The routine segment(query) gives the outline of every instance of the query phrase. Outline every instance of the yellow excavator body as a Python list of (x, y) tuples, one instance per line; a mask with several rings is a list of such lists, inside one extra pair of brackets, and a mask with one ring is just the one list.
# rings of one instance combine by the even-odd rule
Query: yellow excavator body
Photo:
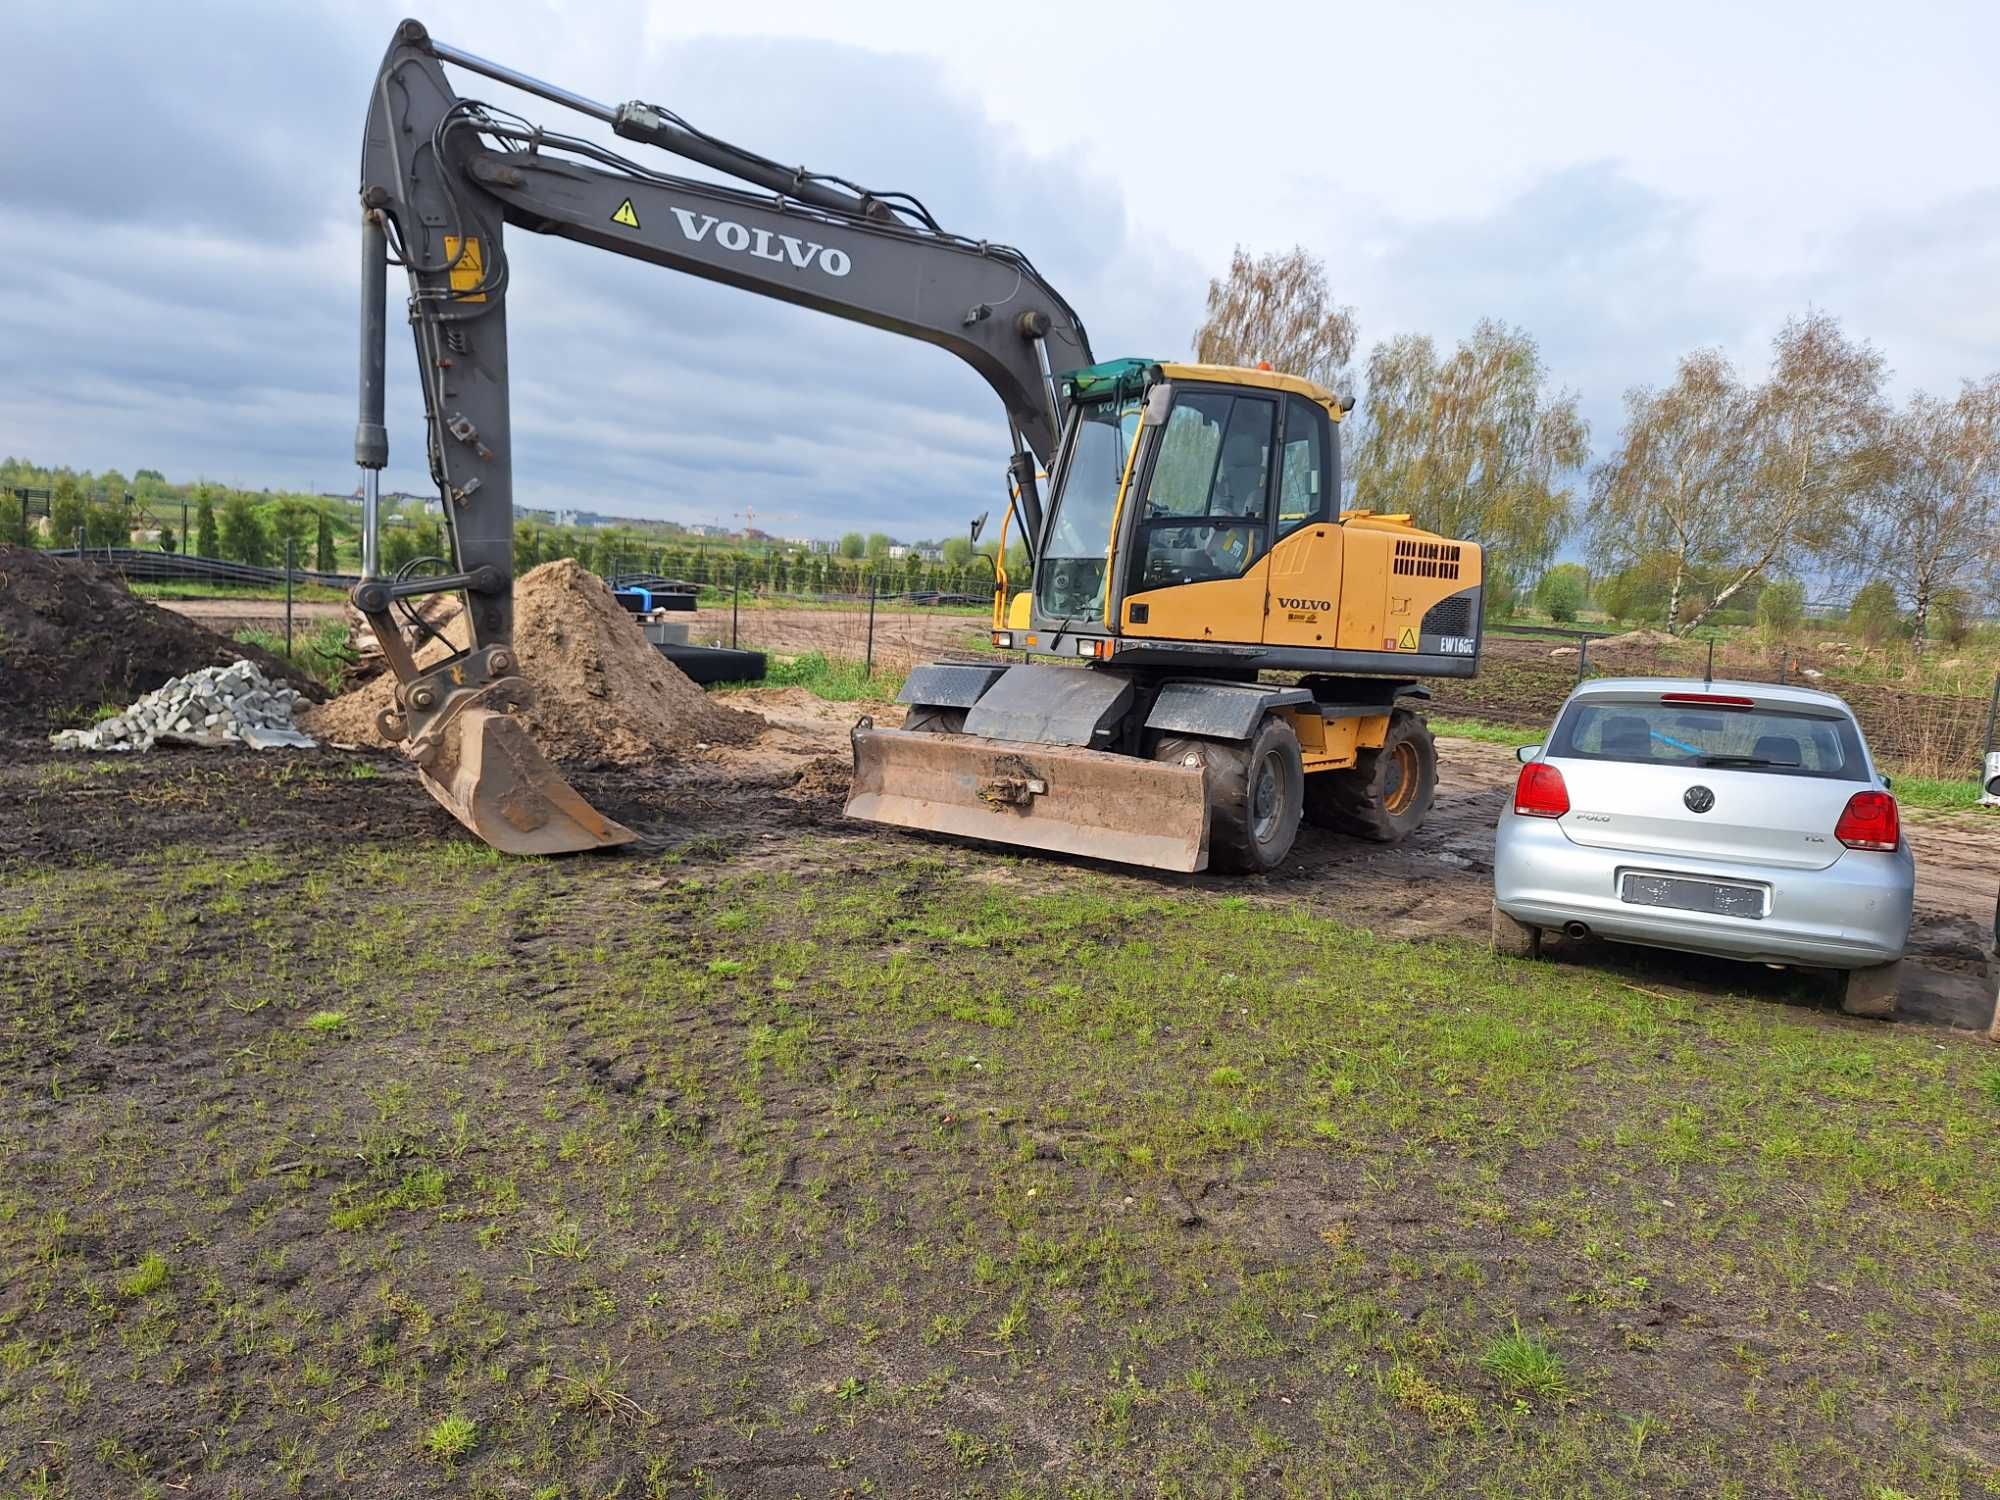
[(1267, 369), (1127, 361), (1074, 373), (1067, 393), (1072, 415), (1049, 475), (1053, 489), (1026, 588), (1012, 588), (997, 567), (991, 645), (1024, 656), (1017, 667), (939, 663), (914, 670), (902, 698), (911, 708), (905, 729), (856, 727), (850, 816), (869, 821), (1180, 871), (1269, 869), (1284, 856), (1300, 822), (1322, 823), (1383, 840), (1403, 837), (1422, 822), (1435, 787), (1435, 755), (1419, 717), (1398, 698), (1421, 695), (1425, 676), (1471, 676), (1477, 665), (1483, 557), (1479, 546), (1418, 528), (1409, 517), (1338, 508), (1338, 428), (1349, 404), (1309, 380)]

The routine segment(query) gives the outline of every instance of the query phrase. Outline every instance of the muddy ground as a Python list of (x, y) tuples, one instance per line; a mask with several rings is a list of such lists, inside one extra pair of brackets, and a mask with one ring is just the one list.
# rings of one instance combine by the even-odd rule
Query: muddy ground
[[(643, 772), (578, 772), (578, 789), (645, 839), (620, 856), (507, 862), (471, 843), (396, 758), (347, 752), (0, 758), (0, 1358), (0, 1493), (45, 1496), (941, 1496), (1070, 1500), (1130, 1495), (1865, 1496), (2000, 1494), (2000, 1424), (1993, 1408), (2000, 1071), (1987, 1044), (1928, 1025), (1852, 1021), (1797, 976), (1606, 949), (1532, 968), (1483, 953), (1489, 830), (1514, 769), (1506, 748), (1447, 740), (1439, 811), (1421, 837), (1388, 851), (1313, 833), (1270, 879), (1163, 876), (850, 826), (841, 817), (849, 707), (779, 689), (737, 697), (771, 721), (761, 738)], [(1924, 991), (1971, 976), (1975, 911), (2000, 878), (1982, 825), (1912, 820), (1925, 870)]]
[[(226, 753), (172, 752), (115, 763), (116, 777), (67, 779), (79, 762), (16, 745), (14, 759), (0, 764), (0, 826), (9, 827), (20, 860), (117, 859), (184, 842), (211, 848), (303, 850), (459, 836), (397, 757), (327, 751), (275, 760)], [(847, 732), (863, 706), (890, 723), (899, 709), (823, 701), (798, 688), (729, 694), (728, 702), (760, 713), (770, 727), (751, 744), (698, 750), (668, 769), (577, 772), (573, 782), (599, 808), (639, 832), (654, 851), (695, 843), (729, 863), (786, 865), (791, 834), (811, 829), (820, 848), (888, 840), (914, 849), (956, 847), (976, 859), (976, 843), (851, 825), (840, 815), (847, 784)], [(1024, 882), (1045, 887), (1054, 871), (1090, 872), (1143, 889), (1152, 884), (1283, 903), (1389, 936), (1484, 941), (1488, 922), (1493, 828), (1519, 768), (1509, 747), (1476, 741), (1440, 740), (1440, 791), (1426, 826), (1404, 845), (1386, 848), (1307, 828), (1283, 868), (1266, 878), (1139, 872), (1056, 856), (1007, 863)], [(2000, 874), (2000, 836), (1989, 817), (1912, 811), (1904, 816), (1918, 866), (1917, 906), (1902, 1013), (1906, 1020), (1983, 1031), (1993, 1014), (1983, 968)], [(1739, 992), (1817, 1004), (1824, 986), (1791, 974), (1599, 942), (1551, 942), (1553, 961), (1612, 965), (1638, 983), (1694, 993)], [(303, 772), (332, 760), (349, 761), (370, 779), (360, 786)]]

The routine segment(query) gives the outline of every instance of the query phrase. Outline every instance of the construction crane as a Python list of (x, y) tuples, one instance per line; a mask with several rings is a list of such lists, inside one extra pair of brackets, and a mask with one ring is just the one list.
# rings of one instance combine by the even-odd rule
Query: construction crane
[[(405, 20), (385, 56), (371, 98), (362, 162), (361, 410), (355, 445), (364, 485), (364, 575), (353, 593), (398, 680), (382, 732), (404, 743), (431, 792), (479, 837), (507, 852), (561, 852), (627, 842), (633, 835), (581, 799), (541, 756), (514, 711), (527, 692), (512, 655), (512, 463), (506, 335), (508, 229), (552, 235), (930, 343), (963, 359), (1001, 398), (1010, 439), (991, 644), (1025, 659), (926, 664), (909, 675), (902, 728), (855, 727), (852, 817), (1173, 869), (1271, 869), (1307, 820), (1391, 840), (1420, 824), (1435, 788), (1435, 757), (1423, 721), (1404, 704), (1429, 676), (1471, 676), (1479, 658), (1481, 549), (1413, 527), (1409, 518), (1340, 510), (1340, 424), (1351, 402), (1285, 372), (1137, 359), (1096, 362), (1079, 316), (1019, 250), (945, 231), (917, 198), (778, 163), (720, 140), (654, 103), (602, 104), (440, 42)], [(453, 552), (440, 575), (383, 578), (378, 567), (379, 475), (389, 456), (382, 398), (390, 253), (407, 275), (433, 471)], [(444, 63), (500, 81), (733, 179), (723, 184), (681, 177), (456, 93)], [(447, 590), (464, 596), (470, 644), (446, 660), (420, 668), (394, 626), (400, 601)], [(1031, 560), (1027, 587), (1011, 593), (1003, 562), (1008, 527), (1017, 525)]]

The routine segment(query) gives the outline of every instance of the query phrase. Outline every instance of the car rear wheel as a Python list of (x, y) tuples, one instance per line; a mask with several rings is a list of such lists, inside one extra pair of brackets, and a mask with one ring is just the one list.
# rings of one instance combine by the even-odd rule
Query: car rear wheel
[(1884, 1018), (1895, 1015), (1903, 972), (1903, 962), (1899, 960), (1889, 964), (1843, 971), (1838, 974), (1837, 984), (1841, 1010), (1847, 1014), (1861, 1017)]
[(1502, 956), (1531, 959), (1540, 958), (1542, 933), (1539, 927), (1518, 921), (1506, 913), (1496, 903), (1491, 907), (1490, 930), (1491, 951)]

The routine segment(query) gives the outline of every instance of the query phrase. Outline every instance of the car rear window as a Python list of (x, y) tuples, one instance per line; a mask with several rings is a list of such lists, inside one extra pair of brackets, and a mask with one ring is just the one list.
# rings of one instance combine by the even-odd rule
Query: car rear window
[(1673, 766), (1721, 767), (1773, 774), (1859, 781), (1868, 779), (1859, 734), (1850, 717), (1797, 711), (1780, 706), (1724, 707), (1663, 702), (1657, 699), (1630, 701), (1584, 699), (1568, 705), (1557, 725), (1547, 753), (1553, 757)]

